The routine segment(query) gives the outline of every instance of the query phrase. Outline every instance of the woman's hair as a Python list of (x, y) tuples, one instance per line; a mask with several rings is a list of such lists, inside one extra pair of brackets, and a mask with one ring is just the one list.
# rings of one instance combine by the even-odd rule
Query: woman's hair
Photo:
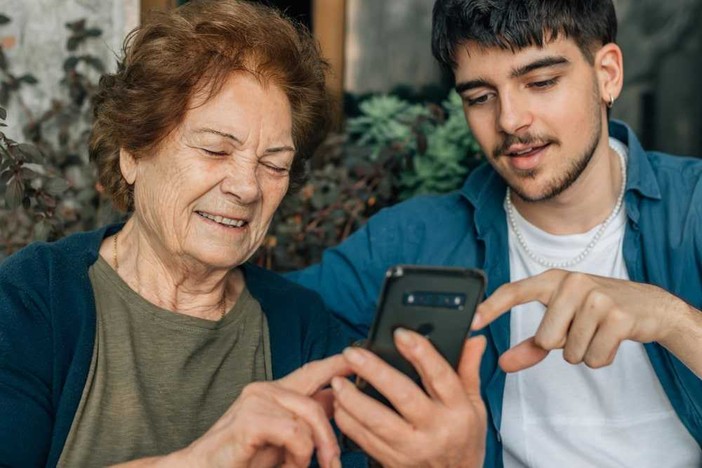
[(306, 162), (325, 136), (329, 120), (329, 102), (325, 82), (326, 62), (321, 59), (318, 44), (304, 27), (293, 22), (277, 10), (259, 4), (236, 0), (195, 0), (170, 12), (154, 14), (127, 36), (116, 73), (102, 75), (94, 102), (94, 120), (89, 148), (90, 159), (96, 163), (99, 182), (119, 210), (133, 210), (133, 190), (122, 176), (119, 163), (120, 148), (138, 157), (147, 157), (157, 151), (160, 143), (180, 125), (195, 95), (204, 91), (208, 99), (215, 95), (233, 72), (249, 72), (264, 84), (272, 84), (283, 90), (290, 103), (292, 115), (292, 134), (296, 152), (290, 175), (290, 190), (298, 189), (306, 177)]

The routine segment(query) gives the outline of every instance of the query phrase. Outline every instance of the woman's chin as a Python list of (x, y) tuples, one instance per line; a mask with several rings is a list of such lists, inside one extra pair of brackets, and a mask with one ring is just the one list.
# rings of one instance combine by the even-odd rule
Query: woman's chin
[(232, 249), (231, 246), (224, 248), (216, 248), (214, 246), (204, 249), (200, 248), (190, 253), (189, 257), (197, 263), (201, 264), (204, 269), (230, 269), (235, 268), (244, 263), (251, 257), (252, 253)]

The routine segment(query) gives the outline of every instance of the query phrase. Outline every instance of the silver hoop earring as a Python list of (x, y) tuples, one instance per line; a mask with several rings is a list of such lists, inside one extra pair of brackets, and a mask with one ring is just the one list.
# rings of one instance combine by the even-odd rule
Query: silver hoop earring
[(610, 92), (609, 101), (607, 104), (607, 107), (611, 109), (612, 108), (614, 103), (614, 99), (611, 93)]

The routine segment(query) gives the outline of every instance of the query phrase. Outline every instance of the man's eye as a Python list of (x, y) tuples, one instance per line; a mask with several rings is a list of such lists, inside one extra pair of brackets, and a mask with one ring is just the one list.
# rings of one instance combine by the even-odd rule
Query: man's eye
[(468, 106), (471, 106), (483, 104), (487, 102), (489, 98), (489, 94), (485, 94), (474, 98), (469, 98), (465, 101), (467, 101)]
[(556, 78), (546, 80), (533, 82), (528, 85), (528, 87), (536, 88), (538, 89), (542, 89), (551, 87), (557, 83), (558, 79)]

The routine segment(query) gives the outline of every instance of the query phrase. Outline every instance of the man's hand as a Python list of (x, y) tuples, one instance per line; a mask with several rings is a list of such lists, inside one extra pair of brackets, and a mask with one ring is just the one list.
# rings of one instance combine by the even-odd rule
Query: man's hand
[(335, 420), (340, 429), (375, 459), (385, 466), (481, 466), (483, 462), (486, 426), (486, 410), (480, 396), (479, 366), (485, 344), (485, 337), (474, 338), (466, 342), (457, 374), (425, 338), (411, 331), (399, 330), (395, 332), (395, 342), (399, 351), (415, 368), (421, 377), (426, 393), (411, 380), (370, 352), (359, 348), (349, 348), (344, 353), (354, 373), (367, 381), (388, 399), (400, 414), (359, 391), (346, 379), (336, 378), (331, 381), (334, 389)]
[(539, 300), (547, 309), (535, 335), (504, 353), (500, 359), (500, 366), (507, 372), (514, 372), (533, 366), (545, 358), (549, 351), (563, 348), (563, 357), (568, 363), (577, 364), (583, 362), (591, 368), (598, 368), (611, 364), (622, 341), (631, 340), (643, 343), (657, 341), (684, 361), (695, 371), (689, 360), (695, 354), (690, 334), (700, 336), (700, 314), (678, 298), (656, 286), (628, 281), (560, 270), (550, 270), (538, 275), (501, 286), (479, 306), (473, 328), (479, 330), (516, 305)]

